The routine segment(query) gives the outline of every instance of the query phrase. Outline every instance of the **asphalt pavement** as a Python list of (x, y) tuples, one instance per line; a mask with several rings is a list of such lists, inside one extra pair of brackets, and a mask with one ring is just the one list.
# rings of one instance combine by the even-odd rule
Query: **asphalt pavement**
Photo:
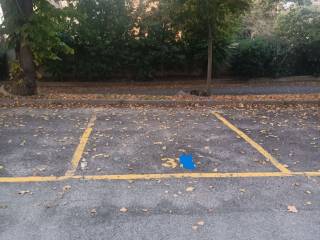
[[(262, 240), (266, 239), (285, 240), (315, 240), (320, 238), (320, 111), (317, 105), (284, 107), (272, 106), (243, 108), (165, 108), (157, 107), (115, 108), (41, 108), (0, 108), (0, 240), (32, 239), (36, 240), (103, 239), (219, 239)], [(178, 161), (180, 154), (192, 154), (197, 167), (192, 171), (182, 168)]]

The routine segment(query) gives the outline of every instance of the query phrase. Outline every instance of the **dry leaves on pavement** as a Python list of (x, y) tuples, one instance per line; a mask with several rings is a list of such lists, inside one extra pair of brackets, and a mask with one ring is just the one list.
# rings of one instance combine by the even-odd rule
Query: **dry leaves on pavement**
[(296, 207), (292, 205), (288, 205), (287, 210), (288, 208), (288, 212), (295, 213), (299, 212), (298, 211)]

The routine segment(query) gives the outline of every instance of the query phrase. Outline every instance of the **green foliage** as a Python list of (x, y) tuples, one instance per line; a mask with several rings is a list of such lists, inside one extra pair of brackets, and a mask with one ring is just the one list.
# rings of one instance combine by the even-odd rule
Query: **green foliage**
[(63, 10), (57, 9), (45, 0), (33, 0), (33, 6), (34, 12), (30, 19), (25, 19), (18, 4), (18, 1), (2, 0), (1, 5), (4, 12), (4, 21), (1, 25), (1, 34), (5, 34), (8, 35), (8, 41), (9, 46), (16, 48), (19, 41), (23, 39), (29, 44), (33, 52), (35, 64), (38, 65), (42, 64), (48, 60), (60, 60), (57, 54), (61, 52), (68, 54), (72, 54), (73, 50), (61, 39), (60, 34), (68, 28), (70, 20), (72, 16), (70, 9), (67, 8)]
[(9, 69), (10, 67), (9, 74), (9, 79), (12, 80), (18, 79), (17, 83), (18, 82), (21, 82), (23, 79), (23, 71), (18, 61), (12, 61), (10, 64)]
[[(44, 0), (34, 0), (34, 13), (31, 19), (21, 25), (24, 20), (20, 15), (13, 1), (1, 0), (6, 6), (4, 13), (5, 19), (1, 29), (2, 33), (9, 34), (10, 42), (14, 45), (18, 39), (24, 38), (31, 46), (36, 64), (43, 67), (45, 71), (60, 79), (89, 80), (104, 80), (110, 78), (121, 78), (147, 80), (177, 72), (188, 74), (194, 72), (205, 73), (207, 63), (208, 29), (211, 28), (213, 40), (214, 69), (216, 73), (227, 64), (232, 54), (232, 68), (236, 74), (247, 77), (262, 76), (278, 76), (294, 74), (319, 74), (319, 67), (320, 15), (318, 10), (304, 7), (296, 7), (278, 18), (273, 14), (275, 7), (279, 6), (279, 1), (273, 0), (256, 0), (256, 5), (252, 10), (257, 11), (257, 16), (265, 16), (264, 11), (258, 11), (260, 6), (257, 2), (263, 1), (262, 9), (268, 10), (267, 16), (269, 20), (273, 18), (270, 34), (263, 32), (264, 24), (259, 25), (260, 29), (256, 29), (247, 23), (259, 21), (253, 17), (246, 18), (244, 22), (246, 26), (241, 25), (242, 14), (246, 11), (251, 3), (250, 0), (152, 0), (141, 1), (136, 7), (131, 0), (83, 0), (63, 9), (57, 9)], [(240, 30), (242, 36), (250, 36), (255, 38), (242, 40), (237, 45), (233, 44), (236, 32)], [(248, 30), (248, 35), (244, 34)]]
[(24, 81), (25, 75), (23, 70), (20, 65), (18, 61), (11, 61), (9, 65), (9, 77), (10, 83), (11, 83), (9, 87), (10, 89), (9, 91), (14, 94), (15, 94), (22, 91), (27, 88), (26, 81)]
[(108, 76), (112, 73), (123, 71), (122, 67), (126, 64), (129, 53), (128, 49), (131, 38), (130, 34), (130, 30), (134, 26), (130, 15), (131, 7), (128, 1), (122, 0), (99, 0), (95, 1), (89, 0), (80, 1), (74, 8), (75, 16), (75, 20), (71, 22), (71, 26), (69, 30), (62, 32), (62, 36), (65, 42), (74, 49), (74, 56), (68, 56), (63, 52), (58, 56), (63, 59), (63, 62), (47, 62), (48, 70), (60, 77), (66, 73), (69, 73), (69, 78), (74, 78), (95, 79), (104, 78)]
[(6, 49), (5, 47), (1, 46), (1, 42), (0, 45), (0, 81), (6, 79), (8, 74), (7, 68)]
[(254, 39), (247, 39), (240, 41), (238, 45), (235, 49), (235, 51), (232, 62), (232, 69), (234, 73), (238, 76), (247, 77), (275, 77), (283, 75), (290, 74), (289, 70), (290, 71), (287, 53), (288, 46), (283, 42), (279, 39), (273, 38), (258, 38)]
[(282, 14), (276, 22), (275, 33), (270, 37), (258, 37), (254, 39), (245, 39), (241, 41), (235, 51), (232, 64), (232, 69), (236, 75), (247, 77), (272, 77), (292, 75), (318, 75), (320, 72), (320, 13), (319, 9), (301, 6), (293, 8), (289, 11)]
[[(97, 79), (102, 80), (107, 78), (116, 77), (145, 80), (152, 79), (158, 76), (168, 75), (172, 72), (188, 73), (193, 71), (204, 72), (206, 67), (207, 57), (207, 22), (210, 18), (214, 36), (214, 61), (216, 70), (222, 65), (230, 53), (228, 46), (231, 42), (237, 23), (238, 16), (247, 6), (248, 0), (237, 1), (233, 0), (225, 1), (218, 0), (208, 1), (210, 9), (201, 1), (164, 0), (158, 1), (152, 0), (142, 1), (135, 9), (130, 0), (82, 0), (75, 6), (76, 18), (69, 30), (63, 32), (63, 40), (74, 49), (74, 56), (69, 56), (63, 53), (58, 55), (63, 61), (47, 61), (46, 66), (49, 71), (59, 78), (86, 79)], [(201, 11), (205, 11), (205, 18)]]
[(277, 34), (284, 40), (289, 43), (292, 47), (296, 47), (302, 44), (307, 44), (316, 41), (320, 40), (320, 10), (316, 8), (303, 7), (301, 8), (293, 8), (290, 12), (279, 17), (278, 22), (277, 30)]
[(289, 13), (284, 15), (279, 18), (278, 23), (277, 33), (283, 41), (287, 42), (290, 46), (289, 50), (291, 57), (295, 59), (295, 74), (312, 74), (316, 75), (320, 74), (320, 9), (316, 8), (308, 7), (301, 7), (292, 9)]
[(296, 59), (295, 66), (295, 74), (300, 75), (304, 75), (306, 74), (311, 75), (315, 75), (319, 76), (320, 74), (320, 40), (318, 40), (304, 45), (300, 45), (292, 54), (295, 58)]
[(66, 9), (62, 10), (54, 7), (46, 1), (42, 0), (37, 0), (34, 4), (34, 13), (30, 21), (21, 28), (22, 35), (27, 39), (33, 52), (34, 60), (37, 65), (41, 64), (47, 60), (61, 60), (57, 54), (61, 52), (68, 54), (73, 54), (73, 49), (64, 42), (60, 34), (67, 29), (70, 17), (72, 17)]
[[(64, 62), (58, 62), (48, 61), (46, 65), (49, 71), (54, 74), (57, 78), (65, 78), (91, 80), (89, 79), (102, 80), (113, 77), (117, 77), (144, 80), (152, 79), (160, 75), (167, 74), (171, 71), (183, 71), (188, 68), (186, 64), (187, 53), (189, 46), (183, 41), (177, 38), (177, 30), (173, 27), (173, 22), (169, 13), (170, 9), (166, 1), (161, 2), (157, 8), (150, 8), (151, 1), (142, 3), (135, 9), (130, 5), (131, 1), (107, 0), (87, 1), (82, 1), (76, 6), (77, 20), (71, 28), (71, 31), (65, 31), (63, 35), (65, 40), (75, 51), (74, 56), (68, 56), (64, 54), (58, 55)], [(68, 77), (65, 73), (69, 73)]]

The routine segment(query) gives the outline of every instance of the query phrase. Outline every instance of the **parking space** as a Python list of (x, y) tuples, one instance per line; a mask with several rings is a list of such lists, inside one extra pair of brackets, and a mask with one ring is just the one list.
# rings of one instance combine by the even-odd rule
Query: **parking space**
[(318, 107), (309, 107), (311, 108), (291, 109), (272, 108), (266, 111), (265, 109), (260, 110), (256, 109), (239, 111), (225, 111), (225, 115), (236, 125), (242, 130), (250, 136), (251, 136), (273, 156), (278, 159), (291, 170), (296, 172), (311, 171), (320, 171), (320, 112)]
[[(316, 176), (320, 171), (319, 153), (320, 141), (319, 109), (313, 107), (298, 112), (292, 109), (272, 109), (268, 110), (248, 109), (233, 109), (217, 110), (213, 109), (161, 108), (156, 109), (144, 108), (105, 108), (101, 109), (47, 110), (22, 108), (1, 110), (0, 168), (0, 178), (8, 177), (49, 176), (54, 178), (32, 178), (32, 181), (41, 181), (73, 178), (100, 179), (129, 179), (131, 175), (137, 175), (134, 179), (155, 178), (186, 177), (240, 177), (283, 176), (292, 175), (291, 172), (302, 175), (308, 172), (310, 176)], [(191, 172), (180, 166), (179, 159), (180, 154), (192, 154), (197, 169)], [(139, 176), (139, 174), (149, 174), (149, 176)], [(111, 175), (120, 175), (117, 177), (108, 177)]]
[(97, 119), (83, 155), (84, 164), (79, 166), (77, 173), (81, 175), (142, 173), (168, 173), (191, 172), (180, 167), (178, 159), (180, 154), (186, 153), (192, 155), (197, 166), (195, 172), (232, 172), (273, 171), (277, 170), (268, 160), (244, 141), (226, 126), (221, 123), (208, 109), (200, 110), (172, 109), (168, 110), (118, 109), (111, 109), (107, 111), (97, 113)]
[(0, 167), (0, 177), (44, 176), (62, 176), (67, 169), (73, 153), (78, 143), (90, 115), (88, 110), (77, 111), (67, 110), (46, 110), (27, 108), (17, 108), (15, 109), (0, 109)]

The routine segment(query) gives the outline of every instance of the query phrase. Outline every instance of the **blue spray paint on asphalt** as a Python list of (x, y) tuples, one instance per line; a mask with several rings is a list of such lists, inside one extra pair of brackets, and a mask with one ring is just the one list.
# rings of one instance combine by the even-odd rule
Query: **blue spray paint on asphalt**
[(179, 158), (180, 163), (183, 168), (190, 170), (192, 170), (196, 169), (196, 165), (193, 161), (193, 159), (192, 154), (181, 154)]

